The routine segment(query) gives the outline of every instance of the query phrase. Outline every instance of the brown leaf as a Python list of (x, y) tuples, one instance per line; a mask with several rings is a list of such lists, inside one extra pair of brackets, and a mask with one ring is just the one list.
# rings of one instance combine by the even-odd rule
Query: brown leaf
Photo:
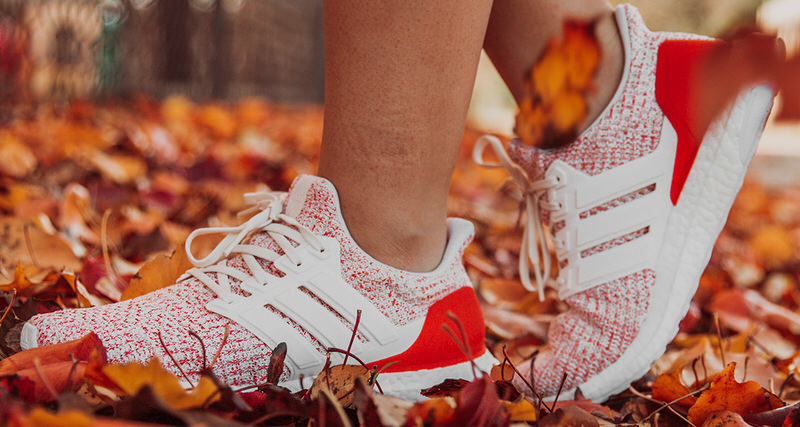
[(267, 370), (267, 382), (273, 384), (278, 384), (281, 375), (284, 369), (284, 362), (287, 350), (287, 346), (284, 342), (280, 342), (273, 350), (270, 356), (269, 364)]
[(81, 262), (66, 242), (57, 234), (43, 230), (40, 226), (33, 222), (14, 217), (0, 217), (0, 266), (11, 271), (19, 263), (28, 266), (35, 266), (42, 269), (60, 269), (65, 268), (75, 271), (80, 270)]
[(187, 270), (193, 266), (186, 256), (185, 252), (181, 246), (168, 257), (164, 255), (160, 255), (142, 266), (140, 270), (133, 276), (128, 287), (123, 291), (121, 300), (131, 299), (174, 284), (179, 277)]
[(364, 382), (360, 379), (357, 379), (354, 391), (353, 405), (357, 410), (358, 419), (361, 426), (370, 426), (383, 427), (384, 425), (373, 397), (372, 389)]
[(509, 424), (509, 414), (500, 403), (494, 384), (487, 374), (477, 378), (464, 387), (456, 398), (456, 408), (452, 415), (451, 425), (456, 426), (504, 426)]
[(783, 403), (779, 398), (763, 388), (754, 381), (749, 381), (742, 383), (737, 382), (734, 377), (734, 372), (736, 364), (731, 362), (711, 384), (709, 389), (701, 394), (694, 405), (689, 409), (688, 420), (697, 425), (701, 425), (711, 413), (721, 410), (729, 410), (744, 415), (782, 407)]
[(553, 412), (542, 417), (536, 426), (543, 427), (595, 427), (599, 426), (597, 418), (576, 406), (567, 406), (558, 409)]
[(751, 427), (748, 423), (743, 420), (742, 416), (734, 412), (724, 410), (711, 413), (701, 427)]
[(360, 365), (337, 365), (329, 368), (329, 370), (323, 370), (314, 380), (311, 390), (311, 399), (319, 398), (320, 394), (326, 391), (336, 398), (342, 406), (347, 407), (351, 405), (353, 401), (353, 392), (357, 378), (367, 382), (371, 376), (371, 372), (367, 369)]
[[(795, 404), (759, 413), (744, 416), (743, 419), (752, 425), (776, 427), (780, 427), (784, 425), (791, 426), (795, 426), (800, 424), (791, 424), (793, 416), (796, 422), (800, 422), (800, 403), (795, 403)], [(789, 422), (789, 424), (784, 423)]]
[(421, 395), (429, 398), (434, 397), (454, 396), (460, 392), (469, 382), (469, 381), (462, 379), (446, 379), (442, 383), (424, 390), (420, 392)]

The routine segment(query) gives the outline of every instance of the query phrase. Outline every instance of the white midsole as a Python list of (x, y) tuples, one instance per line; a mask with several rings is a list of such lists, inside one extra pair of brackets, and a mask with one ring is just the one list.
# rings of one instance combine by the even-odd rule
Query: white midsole
[[(652, 362), (662, 355), (667, 345), (677, 333), (680, 320), (685, 316), (698, 285), (700, 277), (710, 257), (714, 242), (726, 221), (727, 215), (742, 184), (747, 168), (755, 150), (772, 103), (773, 93), (768, 87), (759, 86), (741, 95), (732, 107), (711, 128), (704, 138), (679, 200), (670, 214), (656, 269), (656, 283), (651, 295), (648, 314), (636, 338), (617, 361), (582, 385), (581, 390), (586, 397), (595, 401), (602, 401), (613, 394), (621, 391), (648, 371)], [(571, 395), (575, 390), (570, 390), (565, 395)]]
[[(447, 379), (473, 379), (472, 363), (466, 362), (457, 364), (440, 368), (418, 370), (414, 371), (390, 373), (380, 373), (377, 378), (382, 390), (386, 394), (395, 396), (412, 401), (418, 401), (426, 398), (420, 394), (420, 391), (440, 384)], [(489, 373), (492, 367), (498, 362), (487, 349), (483, 355), (474, 360), (477, 375), (481, 375), (481, 372)], [(294, 392), (300, 391), (299, 381), (295, 380), (280, 385)], [(304, 385), (309, 388), (314, 378), (306, 378), (309, 382)]]

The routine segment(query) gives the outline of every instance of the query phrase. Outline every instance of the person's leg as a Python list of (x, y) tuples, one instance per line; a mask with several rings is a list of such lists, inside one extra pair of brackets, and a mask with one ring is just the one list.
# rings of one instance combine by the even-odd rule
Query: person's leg
[(515, 98), (519, 102), (525, 95), (524, 76), (540, 55), (550, 39), (561, 35), (563, 21), (568, 18), (583, 19), (587, 20), (601, 17), (597, 24), (596, 32), (602, 51), (601, 61), (596, 75), (594, 92), (589, 97), (589, 110), (583, 127), (588, 126), (603, 110), (610, 101), (619, 83), (623, 69), (623, 49), (611, 8), (606, 0), (496, 0), (493, 5), (484, 43), (484, 49)]
[(319, 175), (330, 180), (338, 190), (346, 223), (357, 243), (376, 259), (398, 268), (415, 271), (429, 271), (439, 264), (446, 242), (446, 203), (450, 180), (464, 128), (466, 114), (491, 6), (491, 0), (379, 0), (329, 1), (324, 2), (325, 60), (325, 118)]
[[(281, 384), (297, 391), (303, 377), (317, 375), (326, 363), (343, 363), (346, 357), (323, 349), (346, 346), (357, 324), (358, 330), (352, 353), (380, 371), (384, 392), (420, 400), (419, 390), (437, 385), (441, 378), (473, 378), (473, 360), (479, 370), (489, 371), (495, 360), (484, 344), (484, 327), (478, 300), (462, 261), (463, 251), (474, 232), (471, 222), (446, 218), (446, 200), (492, 0), (377, 0), (344, 2), (331, 0), (324, 3), (326, 71), (326, 107), (320, 176), (302, 175), (295, 179), (288, 194), (258, 193), (246, 197), (254, 215), (239, 226), (195, 230), (189, 238), (215, 233), (227, 235), (209, 255), (199, 260), (187, 249), (187, 258), (195, 265), (175, 284), (128, 301), (84, 310), (66, 310), (35, 316), (25, 323), (19, 336), (24, 349), (64, 342), (93, 332), (102, 342), (112, 363), (144, 362), (155, 356), (175, 375), (186, 373), (185, 383), (195, 382), (207, 365), (204, 348), (221, 348), (213, 367), (216, 377), (235, 388), (265, 383), (271, 351), (277, 343), (287, 343)], [(471, 354), (466, 356), (438, 325), (463, 329)], [(411, 270), (434, 270), (411, 275), (390, 266)], [(458, 326), (445, 313), (461, 320)]]

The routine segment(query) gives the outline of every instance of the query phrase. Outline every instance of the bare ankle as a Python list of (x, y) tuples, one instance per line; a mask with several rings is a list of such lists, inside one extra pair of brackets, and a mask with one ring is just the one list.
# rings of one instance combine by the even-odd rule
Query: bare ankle
[(447, 242), (446, 225), (443, 221), (440, 227), (411, 224), (404, 226), (398, 223), (368, 224), (365, 227), (362, 221), (360, 226), (350, 227), (351, 235), (358, 245), (368, 254), (380, 262), (402, 270), (417, 272), (425, 272), (434, 270), (440, 264)]
[(591, 125), (605, 109), (612, 100), (621, 82), (625, 61), (623, 44), (613, 11), (601, 17), (596, 28), (597, 39), (600, 44), (602, 55), (595, 79), (596, 90), (588, 98), (588, 111), (587, 118), (581, 126), (580, 130), (583, 131)]

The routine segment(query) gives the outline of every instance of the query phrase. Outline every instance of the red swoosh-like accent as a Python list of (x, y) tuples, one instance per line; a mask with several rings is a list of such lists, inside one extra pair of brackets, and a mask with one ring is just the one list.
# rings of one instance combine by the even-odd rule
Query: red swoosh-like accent
[(671, 40), (661, 43), (658, 52), (656, 75), (656, 99), (661, 109), (676, 131), (678, 140), (670, 194), (673, 205), (677, 204), (680, 195), (695, 159), (700, 144), (707, 129), (702, 128), (697, 117), (699, 106), (695, 100), (697, 79), (704, 60), (720, 42), (708, 40)]
[(465, 355), (461, 352), (451, 336), (444, 331), (441, 325), (446, 325), (460, 338), (459, 327), (446, 314), (449, 310), (456, 316), (464, 328), (467, 336), (468, 343), (473, 359), (483, 355), (486, 350), (484, 342), (484, 323), (479, 303), (473, 289), (469, 287), (463, 287), (451, 293), (430, 307), (420, 334), (413, 344), (404, 352), (394, 356), (367, 364), (370, 367), (375, 365), (380, 369), (390, 363), (396, 362), (386, 368), (381, 372), (401, 372), (444, 367), (464, 362), (468, 360)]

